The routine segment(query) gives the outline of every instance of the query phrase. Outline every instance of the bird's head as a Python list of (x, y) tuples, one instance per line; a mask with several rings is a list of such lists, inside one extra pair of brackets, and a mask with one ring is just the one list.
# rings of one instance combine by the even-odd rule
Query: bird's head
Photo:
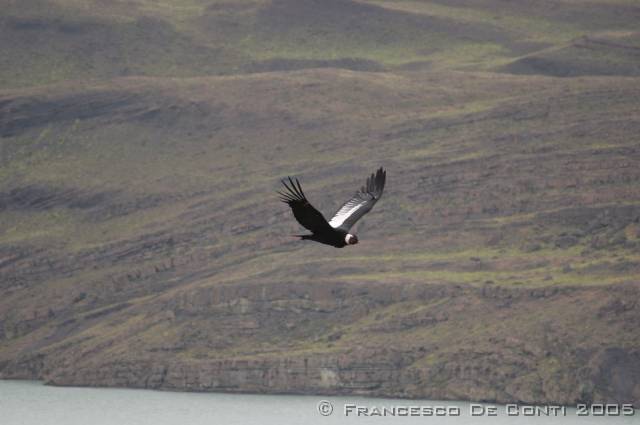
[(351, 234), (347, 234), (345, 238), (345, 242), (349, 245), (354, 245), (358, 243), (358, 239), (357, 236)]

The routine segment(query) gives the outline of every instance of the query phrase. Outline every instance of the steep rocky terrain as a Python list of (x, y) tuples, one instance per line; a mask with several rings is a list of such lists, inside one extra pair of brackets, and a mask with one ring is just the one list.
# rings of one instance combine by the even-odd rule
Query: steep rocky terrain
[[(640, 403), (640, 138), (640, 113), (636, 23), (640, 10), (633, 2), (535, 2), (519, 6), (509, 2), (326, 1), (156, 2), (32, 1), (10, 3), (0, 18), (3, 54), (0, 71), (0, 378), (39, 378), (53, 384), (123, 386), (189, 390), (351, 394), (452, 399), (541, 402), (611, 401)], [(293, 240), (300, 228), (274, 194), (283, 176), (298, 175), (311, 201), (328, 216), (381, 164), (389, 170), (388, 188), (382, 201), (356, 228), (361, 244), (340, 250)]]

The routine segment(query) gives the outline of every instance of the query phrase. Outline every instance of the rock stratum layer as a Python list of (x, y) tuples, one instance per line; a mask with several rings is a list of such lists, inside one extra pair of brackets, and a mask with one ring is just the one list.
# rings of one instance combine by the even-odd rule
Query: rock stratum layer
[[(278, 284), (232, 285), (200, 290), (195, 294), (178, 293), (158, 303), (156, 309), (143, 313), (159, 335), (183, 325), (198, 331), (181, 342), (192, 350), (206, 343), (211, 351), (226, 344), (228, 350), (264, 341), (277, 341), (281, 345), (249, 354), (227, 354), (214, 359), (169, 354), (183, 350), (162, 345), (140, 357), (133, 346), (123, 355), (116, 355), (117, 338), (97, 347), (93, 344), (55, 349), (46, 356), (34, 356), (4, 364), (3, 377), (39, 378), (56, 385), (107, 386), (202, 391), (316, 394), (342, 394), (437, 399), (460, 399), (505, 402), (519, 401), (528, 403), (637, 402), (640, 389), (640, 352), (633, 338), (640, 321), (639, 286), (528, 289), (472, 288), (466, 286), (366, 284), (355, 283), (346, 285)], [(142, 313), (131, 311), (124, 316)], [(209, 337), (200, 334), (205, 329)]]

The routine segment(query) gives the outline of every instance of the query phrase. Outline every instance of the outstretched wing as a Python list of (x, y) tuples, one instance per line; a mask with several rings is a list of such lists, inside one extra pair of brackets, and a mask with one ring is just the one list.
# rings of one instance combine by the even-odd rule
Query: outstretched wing
[(278, 192), (282, 201), (288, 204), (292, 210), (295, 218), (302, 226), (314, 233), (324, 230), (330, 229), (329, 225), (321, 213), (310, 204), (301, 188), (299, 181), (295, 178), (295, 182), (288, 176), (289, 186), (284, 179), (282, 183), (287, 190), (282, 192)]
[(331, 227), (348, 232), (351, 227), (364, 215), (369, 212), (382, 195), (386, 179), (386, 171), (381, 167), (376, 173), (371, 175), (367, 180), (366, 185), (349, 200), (337, 211), (329, 222)]

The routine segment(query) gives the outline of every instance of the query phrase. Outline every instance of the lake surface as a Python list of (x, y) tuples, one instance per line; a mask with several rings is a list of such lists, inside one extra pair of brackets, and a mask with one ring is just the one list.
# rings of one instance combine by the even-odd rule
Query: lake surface
[[(274, 395), (251, 395), (171, 392), (133, 389), (55, 387), (31, 381), (0, 381), (0, 423), (8, 425), (116, 425), (232, 425), (259, 424), (270, 425), (293, 424), (299, 425), (352, 423), (357, 424), (476, 424), (582, 424), (586, 423), (627, 424), (640, 424), (640, 412), (636, 409), (633, 416), (579, 416), (576, 408), (557, 409), (549, 406), (546, 413), (532, 406), (499, 406), (461, 402), (339, 397)], [(386, 417), (370, 416), (386, 413)], [(614, 414), (615, 408), (610, 407), (610, 413)], [(448, 416), (435, 416), (436, 412)]]

